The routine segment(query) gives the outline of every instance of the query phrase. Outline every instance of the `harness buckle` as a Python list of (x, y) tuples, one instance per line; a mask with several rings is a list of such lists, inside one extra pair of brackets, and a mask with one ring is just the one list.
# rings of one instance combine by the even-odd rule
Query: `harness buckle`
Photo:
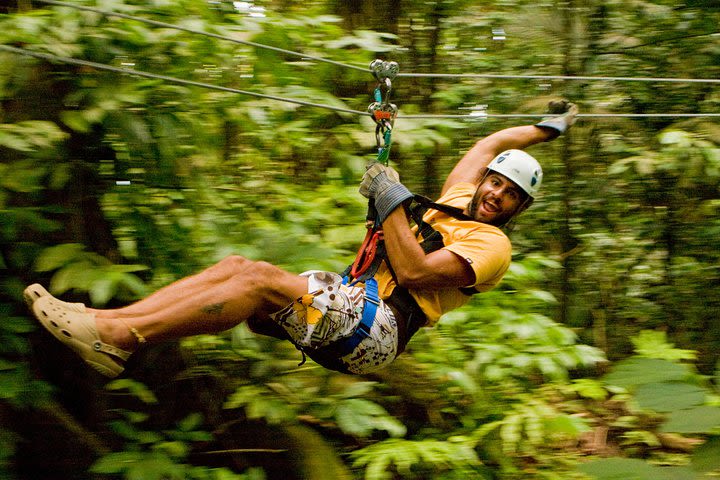
[(369, 302), (377, 306), (381, 305), (380, 304), (379, 300), (374, 298), (371, 298), (366, 295), (365, 297), (365, 301), (368, 302)]

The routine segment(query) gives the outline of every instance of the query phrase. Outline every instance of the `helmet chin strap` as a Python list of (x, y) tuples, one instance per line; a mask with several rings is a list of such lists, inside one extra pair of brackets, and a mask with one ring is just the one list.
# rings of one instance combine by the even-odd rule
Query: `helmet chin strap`
[(475, 218), (475, 212), (479, 204), (479, 196), (477, 193), (480, 187), (484, 182), (489, 174), (490, 171), (486, 168), (484, 174), (478, 183), (476, 190), (474, 194), (468, 207), (468, 214), (474, 218)]

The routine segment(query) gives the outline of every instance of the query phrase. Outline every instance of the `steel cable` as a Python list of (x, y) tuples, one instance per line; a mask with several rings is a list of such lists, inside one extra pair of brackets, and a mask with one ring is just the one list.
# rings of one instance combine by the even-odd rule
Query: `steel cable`
[[(6, 45), (0, 45), (0, 51), (33, 57), (51, 62), (57, 62), (89, 67), (101, 70), (159, 80), (179, 84), (251, 96), (266, 99), (325, 109), (343, 113), (365, 116), (372, 116), (369, 112), (350, 109), (289, 98), (216, 85), (138, 70), (95, 62), (33, 51)], [(438, 119), (443, 118), (472, 120), (476, 121), (488, 118), (538, 118), (547, 117), (547, 114), (494, 114), (477, 111), (466, 114), (418, 114), (398, 115), (397, 118), (404, 119)], [(578, 115), (578, 118), (605, 118), (609, 117), (648, 118), (658, 117), (663, 118), (720, 117), (719, 113), (658, 113), (636, 114), (608, 113), (589, 113)]]
[[(106, 16), (112, 16), (140, 22), (159, 27), (173, 29), (206, 36), (231, 42), (270, 50), (304, 59), (332, 64), (340, 67), (370, 72), (368, 68), (336, 61), (320, 57), (262, 44), (208, 32), (122, 13), (55, 0), (34, 0), (35, 2), (93, 12)], [(531, 75), (467, 73), (454, 74), (450, 73), (406, 73), (400, 72), (396, 76), (405, 77), (461, 78), (494, 79), (519, 79), (587, 81), (662, 82), (685, 83), (720, 83), (720, 79), (700, 78), (645, 77), (581, 76), (555, 75)]]

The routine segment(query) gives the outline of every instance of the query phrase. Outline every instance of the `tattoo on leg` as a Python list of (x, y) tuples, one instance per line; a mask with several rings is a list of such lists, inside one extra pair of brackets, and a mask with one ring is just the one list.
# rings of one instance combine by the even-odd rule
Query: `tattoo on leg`
[(212, 315), (219, 315), (222, 311), (225, 305), (225, 302), (220, 302), (222, 303), (217, 303), (209, 305), (204, 306), (201, 308), (201, 312), (206, 313)]

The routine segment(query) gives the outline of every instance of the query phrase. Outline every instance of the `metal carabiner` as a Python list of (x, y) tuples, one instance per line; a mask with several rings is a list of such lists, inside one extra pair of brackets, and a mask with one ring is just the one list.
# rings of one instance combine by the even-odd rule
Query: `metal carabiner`
[(392, 125), (398, 112), (397, 106), (390, 103), (386, 103), (374, 102), (368, 106), (368, 113), (370, 113), (373, 119), (377, 123), (386, 120)]

